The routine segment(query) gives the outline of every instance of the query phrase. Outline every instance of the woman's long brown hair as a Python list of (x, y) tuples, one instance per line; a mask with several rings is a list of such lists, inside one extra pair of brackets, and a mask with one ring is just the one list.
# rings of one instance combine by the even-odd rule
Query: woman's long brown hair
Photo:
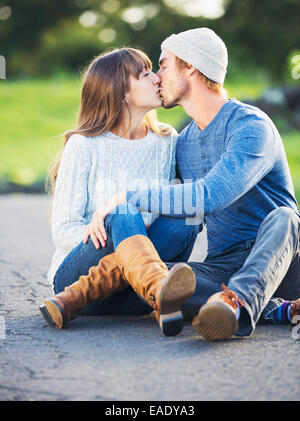
[[(95, 57), (84, 72), (83, 83), (81, 94), (81, 100), (77, 124), (75, 129), (68, 131), (64, 133), (65, 139), (63, 147), (56, 158), (55, 162), (49, 171), (46, 181), (46, 190), (54, 194), (55, 186), (62, 153), (65, 146), (69, 138), (74, 134), (80, 134), (89, 137), (97, 136), (109, 131), (118, 124), (126, 106), (125, 97), (130, 88), (129, 83), (130, 74), (138, 79), (144, 68), (152, 70), (152, 64), (148, 56), (143, 52), (134, 48), (119, 48)], [(152, 110), (145, 115), (143, 123), (152, 131), (162, 136), (170, 135), (170, 129), (158, 122), (155, 110)]]

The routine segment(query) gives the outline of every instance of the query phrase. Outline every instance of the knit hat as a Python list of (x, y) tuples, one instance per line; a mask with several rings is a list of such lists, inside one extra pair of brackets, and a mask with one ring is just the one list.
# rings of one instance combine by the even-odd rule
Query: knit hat
[(193, 29), (177, 34), (173, 34), (161, 43), (161, 48), (167, 50), (184, 61), (194, 66), (207, 77), (213, 81), (222, 84), (224, 83), (228, 61), (227, 49), (221, 38), (212, 30), (208, 28), (203, 27), (201, 28)]

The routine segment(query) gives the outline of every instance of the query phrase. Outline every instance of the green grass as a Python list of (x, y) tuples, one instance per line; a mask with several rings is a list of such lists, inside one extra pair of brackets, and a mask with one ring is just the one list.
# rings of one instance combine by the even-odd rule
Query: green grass
[(0, 153), (0, 178), (7, 178), (14, 182), (22, 184), (30, 184), (45, 175), (48, 165), (60, 148), (62, 140), (56, 136), (73, 127), (76, 120), (76, 114), (79, 101), (79, 82), (71, 79), (59, 80), (54, 79), (46, 81), (42, 80), (7, 82), (0, 81), (0, 124), (1, 130)]
[(296, 196), (298, 203), (298, 208), (300, 205), (300, 132), (294, 132), (290, 134), (283, 136), (283, 141), (288, 160), (290, 169), (292, 176)]
[[(77, 113), (80, 97), (81, 82), (78, 78), (67, 76), (63, 76), (42, 80), (38, 79), (21, 81), (0, 81), (0, 126), (1, 130), (0, 151), (0, 180), (9, 180), (18, 184), (28, 185), (44, 178), (48, 167), (62, 145), (62, 139), (59, 135), (65, 131), (73, 128), (76, 122)], [(300, 202), (300, 133), (295, 132), (283, 137), (297, 196)], [(228, 83), (225, 87), (228, 92), (229, 97), (234, 97), (242, 100), (246, 98), (250, 99), (258, 97), (266, 87), (265, 81), (256, 81), (252, 83), (248, 81), (239, 81), (239, 83)], [(158, 109), (158, 115), (159, 119), (172, 125), (177, 128), (181, 126), (187, 117), (186, 113), (178, 106), (171, 110)]]

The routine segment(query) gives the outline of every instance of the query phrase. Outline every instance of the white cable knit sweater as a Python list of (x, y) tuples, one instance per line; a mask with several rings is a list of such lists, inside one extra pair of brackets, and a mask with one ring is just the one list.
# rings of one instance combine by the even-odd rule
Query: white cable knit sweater
[[(177, 137), (177, 132), (172, 128), (171, 136), (162, 137), (150, 131), (144, 139), (130, 140), (119, 137), (110, 132), (96, 137), (87, 137), (80, 135), (74, 135), (70, 137), (63, 151), (57, 178), (52, 210), (52, 237), (56, 248), (48, 274), (48, 279), (51, 283), (58, 268), (70, 251), (82, 241), (87, 227), (91, 220), (93, 213), (99, 209), (112, 195), (121, 190), (137, 189), (169, 184), (175, 177), (175, 156)], [(142, 213), (145, 224), (151, 224), (157, 216), (153, 214)]]

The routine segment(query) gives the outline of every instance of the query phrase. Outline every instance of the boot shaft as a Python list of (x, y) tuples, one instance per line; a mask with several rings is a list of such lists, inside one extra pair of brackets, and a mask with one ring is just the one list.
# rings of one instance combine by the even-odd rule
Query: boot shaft
[(126, 279), (135, 291), (142, 297), (155, 309), (157, 305), (157, 297), (158, 297), (164, 280), (170, 272), (164, 262), (162, 262), (157, 252), (150, 239), (143, 235), (134, 235), (122, 241), (117, 248), (115, 252), (117, 264)]
[(116, 263), (115, 254), (113, 253), (101, 259), (98, 265), (90, 268), (88, 275), (81, 276), (78, 281), (65, 288), (65, 290), (59, 293), (52, 298), (44, 301), (44, 306), (40, 307), (43, 314), (47, 314), (47, 319), (52, 320), (58, 327), (62, 327), (66, 322), (71, 320), (78, 311), (84, 308), (90, 303), (99, 299), (104, 300), (109, 297), (112, 293), (121, 291), (128, 287), (128, 283), (124, 278)]

